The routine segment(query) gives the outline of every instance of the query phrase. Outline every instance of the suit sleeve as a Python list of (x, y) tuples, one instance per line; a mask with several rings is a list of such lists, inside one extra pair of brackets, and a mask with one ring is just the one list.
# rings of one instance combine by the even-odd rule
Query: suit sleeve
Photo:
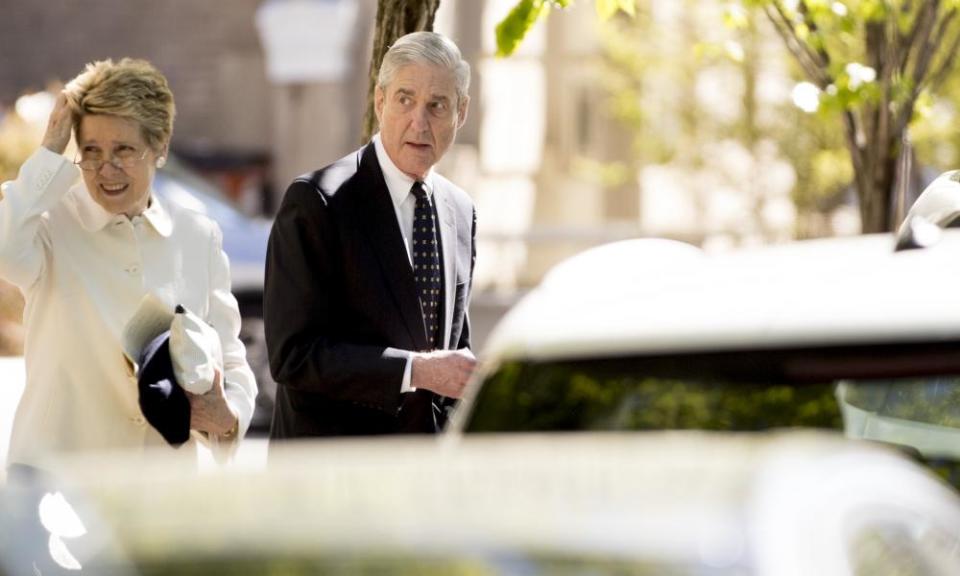
[(337, 214), (324, 195), (309, 181), (297, 180), (288, 189), (272, 228), (268, 248), (265, 283), (264, 310), (265, 334), (272, 376), (280, 385), (302, 392), (316, 394), (393, 414), (399, 409), (401, 383), (409, 352), (387, 347), (363, 345), (347, 341), (337, 326), (336, 310), (342, 293), (340, 275), (348, 273), (349, 263), (342, 262), (336, 223)]

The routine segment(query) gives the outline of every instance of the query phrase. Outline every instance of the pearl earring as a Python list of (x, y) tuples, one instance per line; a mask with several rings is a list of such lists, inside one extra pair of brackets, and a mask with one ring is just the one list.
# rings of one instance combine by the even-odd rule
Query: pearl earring
[(165, 164), (167, 159), (163, 156), (161, 156), (157, 158), (156, 163), (156, 167), (158, 168), (162, 168)]

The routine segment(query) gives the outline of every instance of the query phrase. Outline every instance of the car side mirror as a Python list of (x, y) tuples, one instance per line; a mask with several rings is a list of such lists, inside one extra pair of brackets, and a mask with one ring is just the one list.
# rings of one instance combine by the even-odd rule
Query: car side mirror
[(939, 241), (942, 235), (942, 229), (936, 224), (929, 221), (923, 216), (915, 215), (907, 219), (900, 228), (897, 234), (895, 248), (895, 252), (914, 249), (926, 248), (935, 244)]

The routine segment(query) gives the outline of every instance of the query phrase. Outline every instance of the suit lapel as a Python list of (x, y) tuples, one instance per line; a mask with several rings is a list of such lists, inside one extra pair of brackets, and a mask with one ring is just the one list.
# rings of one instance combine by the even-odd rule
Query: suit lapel
[(457, 241), (455, 212), (450, 198), (439, 179), (435, 179), (436, 183), (434, 193), (436, 200), (435, 204), (439, 218), (444, 276), (444, 313), (443, 336), (440, 344), (444, 349), (449, 345), (452, 328), (453, 309), (456, 295), (456, 279), (457, 275), (456, 264)]
[(359, 205), (367, 211), (360, 219), (366, 224), (366, 232), (377, 255), (386, 283), (401, 314), (404, 323), (417, 350), (425, 350), (429, 348), (411, 267), (394, 207), (377, 159), (374, 145), (370, 144), (364, 149), (358, 174), (362, 179), (358, 190), (365, 196)]

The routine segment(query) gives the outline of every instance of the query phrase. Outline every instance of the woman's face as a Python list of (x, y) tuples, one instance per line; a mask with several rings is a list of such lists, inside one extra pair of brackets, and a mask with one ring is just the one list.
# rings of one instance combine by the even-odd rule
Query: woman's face
[(145, 140), (139, 123), (133, 120), (110, 115), (88, 114), (81, 118), (77, 135), (81, 169), (86, 187), (92, 198), (107, 211), (114, 214), (125, 214), (130, 218), (143, 212), (149, 203), (149, 193), (154, 175), (158, 153), (150, 148)]

